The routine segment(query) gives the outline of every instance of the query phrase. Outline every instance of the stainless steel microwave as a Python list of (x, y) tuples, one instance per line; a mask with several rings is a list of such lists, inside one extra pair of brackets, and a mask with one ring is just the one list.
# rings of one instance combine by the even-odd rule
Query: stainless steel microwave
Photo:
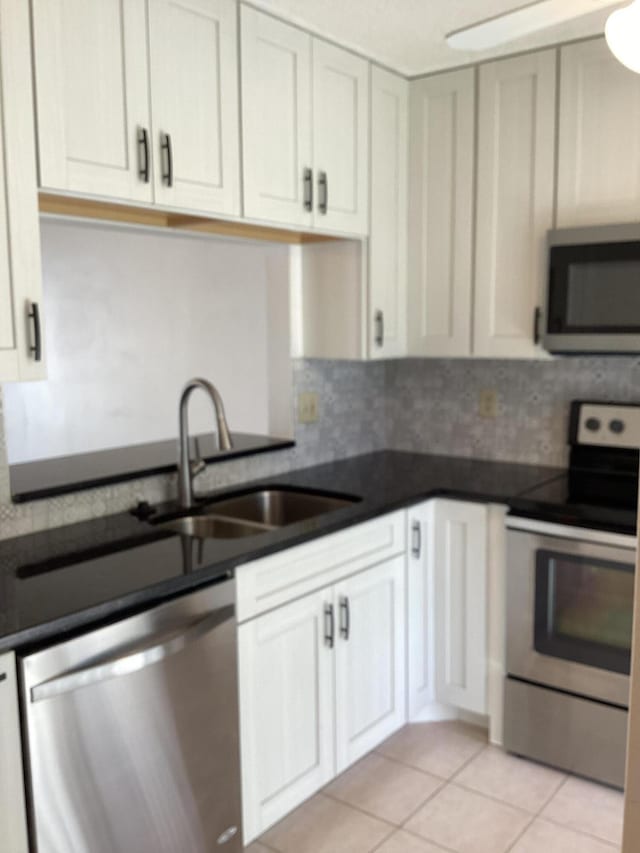
[(547, 304), (544, 334), (544, 346), (549, 352), (558, 354), (599, 353), (613, 354), (640, 353), (640, 222), (636, 224), (607, 226), (553, 231), (549, 233), (549, 254)]

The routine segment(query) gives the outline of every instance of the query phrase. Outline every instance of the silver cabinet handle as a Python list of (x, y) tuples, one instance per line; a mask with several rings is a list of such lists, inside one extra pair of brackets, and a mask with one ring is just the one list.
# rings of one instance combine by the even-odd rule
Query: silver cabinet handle
[(50, 698), (120, 676), (132, 674), (161, 661), (183, 650), (189, 645), (204, 636), (221, 623), (233, 617), (233, 606), (221, 608), (188, 626), (179, 635), (173, 635), (170, 639), (155, 643), (145, 648), (123, 656), (114, 660), (109, 660), (79, 669), (74, 669), (32, 687), (30, 693), (31, 702), (35, 702)]
[(412, 523), (411, 528), (412, 544), (411, 546), (412, 554), (415, 558), (419, 558), (421, 554), (422, 534), (421, 525), (419, 521), (415, 520)]
[(305, 168), (303, 173), (304, 197), (303, 205), (305, 211), (312, 211), (313, 207), (313, 170), (309, 168)]
[(138, 175), (140, 179), (143, 183), (149, 183), (150, 177), (150, 164), (149, 145), (148, 132), (146, 128), (139, 128), (138, 133), (139, 164)]
[(326, 604), (324, 609), (325, 627), (324, 641), (328, 648), (332, 649), (334, 646), (335, 632), (334, 609), (333, 604)]
[(384, 316), (383, 311), (377, 310), (374, 315), (375, 333), (374, 337), (375, 343), (378, 347), (382, 347), (384, 343)]
[(319, 196), (318, 209), (321, 214), (326, 215), (328, 208), (328, 181), (327, 172), (321, 171), (318, 176), (318, 192)]
[(344, 639), (349, 641), (350, 633), (350, 606), (348, 597), (344, 596), (340, 598), (340, 636)]
[(162, 179), (168, 187), (173, 187), (173, 153), (171, 135), (166, 133), (161, 133), (161, 145), (160, 143), (161, 153), (165, 155), (166, 169), (163, 170)]
[(29, 304), (28, 316), (33, 322), (33, 343), (29, 348), (30, 353), (32, 353), (33, 359), (37, 362), (42, 361), (42, 332), (39, 305), (36, 301)]

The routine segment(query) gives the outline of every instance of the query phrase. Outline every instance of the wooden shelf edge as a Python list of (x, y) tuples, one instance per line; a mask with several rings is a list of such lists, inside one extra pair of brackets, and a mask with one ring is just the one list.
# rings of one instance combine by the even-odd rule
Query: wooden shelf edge
[(111, 202), (58, 195), (53, 193), (39, 192), (39, 212), (57, 216), (99, 220), (158, 228), (167, 228), (175, 230), (269, 242), (297, 244), (333, 241), (341, 238), (307, 233), (237, 221), (221, 220)]

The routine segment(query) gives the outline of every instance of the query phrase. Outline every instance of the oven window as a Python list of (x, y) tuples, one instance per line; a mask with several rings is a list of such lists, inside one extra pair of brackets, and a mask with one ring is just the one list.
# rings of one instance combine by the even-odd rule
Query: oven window
[(637, 243), (624, 244), (609, 244), (567, 247), (552, 247), (550, 257), (550, 275), (548, 331), (552, 333), (584, 334), (603, 333), (636, 334), (640, 332), (640, 249)]
[(588, 557), (544, 550), (539, 550), (536, 557), (535, 628), (535, 647), (540, 653), (613, 671), (629, 674), (630, 668), (633, 611), (634, 565), (594, 559)]

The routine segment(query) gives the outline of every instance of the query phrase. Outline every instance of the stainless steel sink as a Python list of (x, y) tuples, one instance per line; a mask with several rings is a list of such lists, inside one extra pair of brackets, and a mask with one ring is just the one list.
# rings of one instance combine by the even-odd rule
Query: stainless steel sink
[(164, 529), (171, 530), (190, 537), (203, 538), (234, 539), (261, 534), (273, 528), (266, 525), (247, 522), (241, 520), (219, 517), (211, 515), (190, 515), (160, 523), (158, 526)]
[(210, 511), (219, 516), (276, 527), (281, 527), (308, 519), (351, 505), (359, 499), (347, 496), (337, 496), (290, 490), (269, 489), (257, 491), (218, 501), (210, 506)]
[(312, 518), (356, 503), (359, 498), (283, 489), (264, 489), (215, 501), (196, 513), (166, 520), (160, 518), (152, 522), (161, 528), (197, 538), (232, 539), (258, 535), (282, 527)]

